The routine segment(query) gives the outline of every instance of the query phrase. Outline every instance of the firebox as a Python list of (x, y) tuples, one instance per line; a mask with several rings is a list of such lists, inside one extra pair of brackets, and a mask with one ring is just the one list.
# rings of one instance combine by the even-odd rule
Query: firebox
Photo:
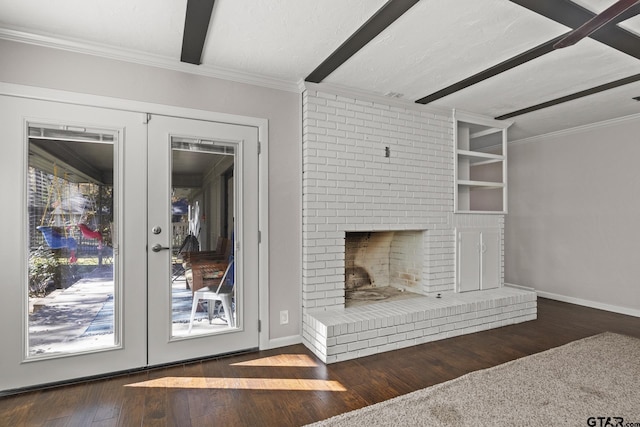
[(345, 296), (346, 306), (353, 305), (353, 301), (378, 301), (392, 298), (404, 292), (420, 293), (422, 276), (423, 260), (423, 231), (399, 231), (365, 232), (360, 231), (345, 233)]

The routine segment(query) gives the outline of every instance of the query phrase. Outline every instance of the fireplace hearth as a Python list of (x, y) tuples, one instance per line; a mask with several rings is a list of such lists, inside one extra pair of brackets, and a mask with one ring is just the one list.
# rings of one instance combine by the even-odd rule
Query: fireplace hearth
[(385, 287), (375, 288), (370, 287), (365, 289), (345, 290), (345, 307), (357, 307), (370, 304), (403, 300), (419, 297), (422, 295), (416, 293), (390, 286)]

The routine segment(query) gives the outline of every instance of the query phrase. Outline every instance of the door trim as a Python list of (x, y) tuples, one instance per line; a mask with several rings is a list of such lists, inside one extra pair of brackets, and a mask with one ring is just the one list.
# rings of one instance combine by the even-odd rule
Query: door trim
[(98, 107), (140, 113), (140, 119), (143, 124), (146, 120), (148, 113), (190, 119), (210, 121), (256, 127), (258, 131), (258, 139), (260, 150), (258, 157), (259, 167), (258, 199), (259, 213), (259, 220), (258, 229), (261, 235), (258, 252), (259, 263), (259, 317), (261, 324), (259, 335), (259, 349), (270, 349), (269, 304), (269, 235), (268, 158), (269, 148), (267, 119), (223, 113), (130, 100), (37, 87), (0, 82), (0, 94), (15, 97), (58, 102), (83, 106)]

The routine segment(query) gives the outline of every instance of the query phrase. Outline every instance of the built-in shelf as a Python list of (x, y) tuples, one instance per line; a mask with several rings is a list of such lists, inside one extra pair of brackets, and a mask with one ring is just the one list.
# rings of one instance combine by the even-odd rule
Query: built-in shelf
[(475, 166), (479, 165), (495, 163), (504, 161), (505, 157), (502, 155), (490, 154), (492, 153), (475, 152), (467, 150), (457, 150), (458, 156), (458, 160), (463, 159), (469, 160), (470, 164)]
[(503, 188), (506, 184), (502, 182), (481, 181), (465, 180), (458, 180), (458, 185), (460, 186), (473, 187), (489, 189), (496, 188)]
[(454, 208), (456, 213), (507, 213), (507, 158), (506, 154), (507, 146), (507, 129), (512, 122), (500, 121), (480, 116), (454, 111), (455, 153), (455, 184), (454, 188), (455, 196)]

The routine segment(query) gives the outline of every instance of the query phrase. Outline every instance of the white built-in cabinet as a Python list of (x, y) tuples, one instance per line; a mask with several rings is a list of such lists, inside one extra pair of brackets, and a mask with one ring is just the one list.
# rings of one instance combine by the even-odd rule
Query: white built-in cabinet
[(496, 288), (501, 286), (501, 235), (500, 228), (486, 227), (488, 228), (456, 228), (456, 292), (463, 292)]
[(507, 128), (513, 123), (508, 121), (500, 121), (480, 116), (454, 111), (454, 125), (455, 155), (454, 166), (455, 170), (454, 203), (454, 212), (459, 213), (506, 213), (507, 209)]

